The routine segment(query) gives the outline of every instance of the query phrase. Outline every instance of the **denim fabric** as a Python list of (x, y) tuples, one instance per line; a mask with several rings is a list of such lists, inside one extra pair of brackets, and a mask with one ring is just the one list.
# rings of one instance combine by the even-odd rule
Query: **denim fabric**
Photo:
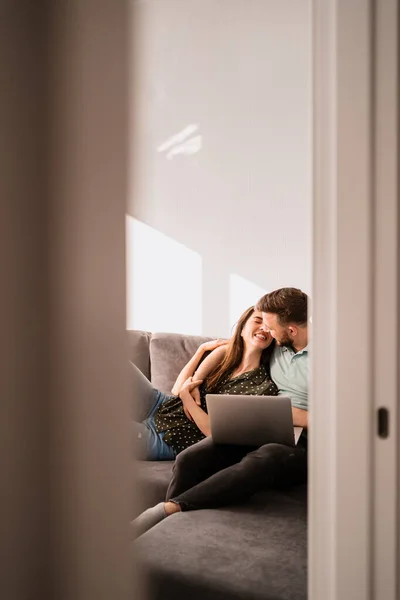
[(173, 460), (176, 455), (175, 450), (164, 441), (164, 434), (156, 431), (154, 416), (160, 406), (164, 401), (168, 400), (170, 396), (154, 388), (146, 377), (140, 371), (136, 366), (130, 363), (131, 370), (133, 397), (133, 405), (132, 409), (135, 454), (142, 460)]
[(157, 433), (154, 418), (155, 414), (162, 403), (170, 397), (159, 390), (154, 389), (155, 397), (153, 406), (148, 417), (142, 422), (146, 429), (141, 432), (146, 441), (146, 460), (172, 460), (175, 458), (176, 454), (175, 450), (164, 441), (164, 433)]

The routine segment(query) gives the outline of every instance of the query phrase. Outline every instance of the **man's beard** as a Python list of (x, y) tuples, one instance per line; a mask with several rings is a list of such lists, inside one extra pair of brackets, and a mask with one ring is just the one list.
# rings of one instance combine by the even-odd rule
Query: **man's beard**
[(281, 340), (276, 340), (277, 345), (279, 346), (288, 347), (292, 347), (292, 343), (293, 343), (288, 334), (287, 334), (280, 339)]

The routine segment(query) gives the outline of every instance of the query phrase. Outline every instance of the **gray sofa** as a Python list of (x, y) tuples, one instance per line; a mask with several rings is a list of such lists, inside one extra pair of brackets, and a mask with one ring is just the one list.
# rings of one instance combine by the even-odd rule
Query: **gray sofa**
[[(306, 485), (283, 491), (271, 491), (258, 494), (245, 504), (221, 509), (186, 512), (172, 515), (142, 536), (134, 544), (136, 561), (145, 577), (148, 590), (148, 600), (229, 600), (233, 599), (252, 600), (305, 600), (307, 596), (307, 494)], [(207, 338), (170, 334), (129, 331), (130, 358), (152, 382), (156, 388), (169, 392), (180, 370), (194, 353), (199, 344)], [(140, 462), (135, 465), (135, 488), (139, 488), (139, 496), (135, 504), (137, 512), (164, 500), (173, 464), (169, 462)]]

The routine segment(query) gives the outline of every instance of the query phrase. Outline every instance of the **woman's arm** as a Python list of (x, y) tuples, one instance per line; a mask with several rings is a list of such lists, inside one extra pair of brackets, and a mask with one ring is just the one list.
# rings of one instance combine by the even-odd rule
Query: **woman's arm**
[[(189, 417), (193, 420), (202, 433), (207, 437), (211, 435), (210, 422), (208, 414), (200, 408), (192, 397), (192, 393), (202, 382), (202, 380), (191, 381), (189, 378), (182, 387), (181, 390), (180, 397), (184, 406), (185, 413), (189, 413)], [(292, 407), (293, 422), (294, 426), (298, 426), (308, 429), (308, 411)]]
[[(209, 354), (199, 366), (193, 375), (192, 380), (194, 379), (198, 380), (200, 379), (204, 381), (208, 376), (223, 360), (225, 356), (226, 352), (226, 345), (217, 348)], [(197, 387), (192, 390), (191, 394), (197, 405), (201, 406), (201, 399), (199, 387)]]
[(179, 375), (172, 389), (172, 394), (179, 395), (183, 384), (187, 379), (193, 375), (204, 353), (208, 351), (212, 351), (210, 355), (206, 357), (199, 367), (197, 374), (201, 374), (201, 378), (196, 376), (197, 379), (203, 379), (217, 366), (222, 359), (226, 351), (227, 340), (215, 340), (201, 344), (194, 355), (182, 370)]
[(196, 402), (190, 393), (199, 386), (203, 382), (200, 380), (192, 381), (188, 379), (181, 388), (180, 397), (182, 401), (186, 414), (189, 413), (189, 417), (197, 426), (203, 434), (207, 437), (211, 435), (210, 422), (209, 416)]

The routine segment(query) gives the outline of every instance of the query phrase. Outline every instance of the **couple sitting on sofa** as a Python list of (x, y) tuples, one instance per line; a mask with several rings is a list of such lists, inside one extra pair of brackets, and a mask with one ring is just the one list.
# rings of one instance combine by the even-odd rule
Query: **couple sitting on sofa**
[[(294, 425), (308, 429), (308, 362), (307, 295), (295, 288), (283, 288), (261, 297), (255, 308), (251, 307), (241, 316), (230, 342), (216, 342), (203, 344), (179, 375), (172, 391), (174, 396), (167, 395), (154, 389), (145, 377), (132, 365), (135, 391), (140, 401), (142, 423), (135, 422), (136, 439), (141, 458), (151, 460), (176, 459), (172, 479), (167, 494), (167, 501), (147, 510), (132, 522), (135, 538), (169, 515), (180, 511), (219, 507), (245, 500), (255, 493), (270, 488), (304, 483), (307, 472), (307, 438), (303, 435), (295, 448), (278, 444), (266, 444), (260, 448), (214, 444), (210, 436), (210, 428), (205, 401), (205, 393), (273, 395), (279, 394), (291, 397)], [(204, 352), (211, 349), (211, 353), (199, 364)]]

